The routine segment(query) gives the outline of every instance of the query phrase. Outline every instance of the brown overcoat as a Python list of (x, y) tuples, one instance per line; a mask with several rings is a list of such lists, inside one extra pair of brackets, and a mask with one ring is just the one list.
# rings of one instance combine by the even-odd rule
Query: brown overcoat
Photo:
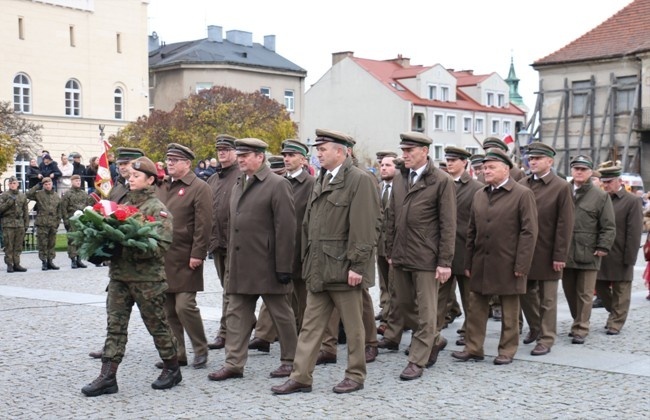
[(228, 245), (229, 223), (230, 201), (231, 193), (236, 182), (241, 173), (236, 163), (228, 168), (221, 168), (221, 170), (208, 178), (207, 183), (211, 187), (213, 195), (213, 226), (210, 240), (209, 251), (213, 253), (216, 248), (226, 249)]
[(296, 220), (292, 188), (288, 180), (271, 172), (267, 165), (263, 165), (248, 181), (248, 186), (244, 189), (245, 174), (241, 174), (233, 188), (230, 203), (230, 226), (227, 271), (225, 283), (225, 289), (228, 294), (286, 294), (292, 291), (292, 283), (282, 284), (277, 280), (276, 273), (292, 273), (296, 224)]
[(457, 275), (464, 276), (466, 251), (467, 229), (470, 217), (473, 198), (476, 192), (482, 188), (483, 184), (473, 179), (466, 170), (455, 183), (457, 215), (457, 224), (454, 256), (452, 264), (452, 274)]
[(204, 290), (203, 269), (202, 265), (194, 270), (189, 268), (189, 258), (206, 259), (212, 226), (212, 193), (208, 184), (197, 177), (191, 170), (183, 177), (172, 182), (171, 178), (166, 178), (158, 191), (158, 196), (173, 216), (173, 241), (165, 257), (165, 269), (169, 288), (166, 293), (195, 292)]
[(314, 186), (315, 178), (305, 170), (303, 170), (296, 178), (288, 178), (292, 186), (296, 219), (295, 249), (294, 253), (293, 274), (294, 281), (302, 278), (302, 264), (301, 260), (302, 238), (302, 225), (308, 201)]
[(483, 295), (507, 295), (524, 294), (526, 290), (526, 276), (516, 277), (515, 272), (527, 274), (530, 268), (538, 232), (538, 219), (534, 196), (531, 190), (509, 178), (506, 184), (491, 192), (492, 185), (488, 185), (477, 191), (474, 197), (467, 234), (467, 253), (464, 266), (470, 271), (470, 290)]
[(126, 200), (126, 196), (130, 189), (126, 184), (126, 180), (120, 176), (116, 181), (111, 189), (109, 193), (109, 200), (115, 202), (119, 204), (123, 204)]
[(401, 172), (395, 175), (386, 223), (386, 246), (387, 256), (392, 259), (392, 264), (408, 270), (435, 271), (438, 266), (451, 267), (453, 259), (456, 230), (456, 200), (454, 182), (448, 174), (434, 167), (429, 158), (427, 164), (419, 179), (413, 186), (409, 187), (408, 172)]
[(608, 254), (602, 258), (601, 266), (597, 276), (597, 280), (618, 281), (632, 281), (634, 276), (634, 268), (641, 243), (641, 237), (643, 229), (643, 212), (641, 199), (622, 188), (614, 194), (610, 194), (615, 217), (616, 233), (614, 243)]
[(534, 193), (538, 215), (538, 235), (533, 258), (528, 278), (532, 280), (560, 280), (562, 272), (553, 271), (553, 261), (566, 262), (568, 255), (574, 223), (574, 206), (571, 188), (570, 184), (552, 172), (536, 181), (533, 174), (519, 181), (519, 183), (531, 189)]

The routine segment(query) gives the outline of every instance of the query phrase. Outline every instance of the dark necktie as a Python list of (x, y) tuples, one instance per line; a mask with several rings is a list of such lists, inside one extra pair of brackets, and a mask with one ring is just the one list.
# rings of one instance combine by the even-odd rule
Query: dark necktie
[(412, 186), (415, 182), (415, 180), (417, 176), (417, 172), (413, 171), (411, 171), (410, 174), (410, 185)]
[(384, 190), (381, 199), (382, 205), (382, 209), (385, 209), (387, 205), (390, 192), (391, 185), (390, 184), (386, 184), (384, 187)]
[(332, 178), (332, 175), (329, 171), (323, 178), (323, 182), (322, 187), (325, 188), (330, 182)]

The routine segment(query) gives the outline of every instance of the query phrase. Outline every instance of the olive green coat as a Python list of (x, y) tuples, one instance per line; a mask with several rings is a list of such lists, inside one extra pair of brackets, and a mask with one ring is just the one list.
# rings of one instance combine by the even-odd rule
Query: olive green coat
[(62, 216), (61, 205), (61, 200), (57, 192), (53, 189), (49, 191), (42, 189), (40, 184), (29, 189), (27, 193), (27, 198), (37, 202), (37, 212), (35, 222), (35, 226), (41, 226), (56, 227), (60, 224)]
[(29, 225), (28, 198), (24, 194), (17, 190), (15, 191), (9, 190), (0, 194), (0, 210), (1, 224), (3, 228), (27, 228)]

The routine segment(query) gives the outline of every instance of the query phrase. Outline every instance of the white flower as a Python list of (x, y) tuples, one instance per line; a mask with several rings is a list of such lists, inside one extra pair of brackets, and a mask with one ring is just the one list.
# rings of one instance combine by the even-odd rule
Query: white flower
[(84, 213), (80, 210), (76, 210), (73, 215), (73, 217), (78, 217), (82, 215)]

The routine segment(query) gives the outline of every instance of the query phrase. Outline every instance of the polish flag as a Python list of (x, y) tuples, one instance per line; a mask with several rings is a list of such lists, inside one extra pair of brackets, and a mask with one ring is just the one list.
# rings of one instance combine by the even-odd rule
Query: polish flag
[(510, 133), (506, 134), (502, 140), (509, 148), (512, 148), (514, 144), (514, 140)]
[(107, 153), (112, 146), (107, 140), (103, 140), (103, 145), (104, 151), (99, 158), (98, 167), (97, 173), (95, 179), (95, 185), (96, 189), (102, 197), (107, 198), (108, 197), (113, 185), (110, 172)]

